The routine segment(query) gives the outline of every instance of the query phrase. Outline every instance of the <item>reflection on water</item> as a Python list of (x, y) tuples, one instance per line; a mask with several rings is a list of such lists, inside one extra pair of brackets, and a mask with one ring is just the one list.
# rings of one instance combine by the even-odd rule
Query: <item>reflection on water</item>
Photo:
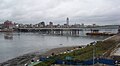
[(5, 33), (4, 34), (4, 39), (11, 40), (13, 39), (13, 33), (11, 32), (7, 32)]

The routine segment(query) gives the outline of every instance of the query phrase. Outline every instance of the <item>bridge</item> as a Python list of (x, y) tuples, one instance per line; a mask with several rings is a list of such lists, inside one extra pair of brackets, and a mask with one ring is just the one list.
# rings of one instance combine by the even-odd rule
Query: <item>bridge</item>
[(33, 30), (82, 30), (86, 28), (17, 28), (23, 30), (24, 29), (31, 30), (35, 29)]
[(56, 34), (63, 35), (64, 33), (71, 34), (79, 34), (79, 31), (83, 31), (83, 28), (18, 28), (18, 31), (21, 32), (36, 32), (43, 33), (52, 34)]
[(70, 27), (66, 28), (53, 28), (55, 27), (51, 28), (45, 28), (47, 27), (43, 28), (18, 28), (18, 31), (21, 32), (37, 32), (41, 33), (54, 34), (58, 34), (63, 35), (65, 33), (73, 35), (78, 35), (79, 33), (79, 31), (88, 31), (95, 30), (108, 29), (114, 29), (116, 28), (104, 27), (87, 27), (73, 28), (68, 28)]

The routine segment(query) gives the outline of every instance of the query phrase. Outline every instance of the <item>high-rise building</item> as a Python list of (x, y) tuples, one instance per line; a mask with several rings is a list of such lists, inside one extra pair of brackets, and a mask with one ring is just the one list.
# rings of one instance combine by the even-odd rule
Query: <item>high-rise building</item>
[(14, 25), (12, 22), (13, 21), (8, 21), (8, 20), (4, 22), (4, 28), (12, 29)]
[(49, 25), (52, 26), (53, 26), (53, 22), (49, 22)]
[(66, 23), (67, 21), (67, 27), (69, 24), (69, 18), (67, 16)]
[(81, 27), (84, 27), (85, 26), (83, 22), (81, 25)]

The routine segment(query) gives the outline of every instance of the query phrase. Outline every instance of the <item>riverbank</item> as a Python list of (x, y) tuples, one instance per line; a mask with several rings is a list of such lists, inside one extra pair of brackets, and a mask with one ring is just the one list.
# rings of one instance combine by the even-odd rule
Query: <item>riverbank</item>
[(25, 54), (21, 56), (14, 58), (2, 63), (0, 63), (0, 66), (22, 66), (27, 62), (31, 60), (31, 59), (37, 55), (37, 53), (35, 52), (33, 53), (31, 53)]
[(66, 51), (71, 50), (75, 50), (76, 47), (77, 49), (81, 47), (84, 47), (85, 45), (81, 46), (74, 46), (64, 47), (56, 48), (46, 51), (48, 52), (46, 52), (42, 54), (38, 52), (40, 51), (26, 54), (23, 55), (12, 59), (2, 63), (0, 63), (0, 66), (24, 66), (25, 63), (30, 63), (31, 59), (34, 58), (39, 59), (39, 57), (43, 56), (41, 57), (45, 56), (44, 57), (50, 56), (54, 53), (56, 55), (59, 53), (64, 53)]
[(45, 57), (50, 56), (54, 53), (54, 55), (62, 54), (63, 53), (68, 51), (73, 50), (73, 51), (78, 49), (82, 47), (85, 47), (85, 45), (80, 45), (82, 46), (75, 46), (65, 47), (55, 48), (50, 50), (43, 54), (41, 55), (43, 56), (47, 56)]
[(61, 54), (52, 56), (52, 57), (49, 58), (51, 59), (44, 62), (42, 62), (34, 66), (49, 66), (55, 63), (57, 61), (54, 61), (59, 59), (60, 60), (66, 60), (66, 57), (73, 57), (72, 61), (77, 61), (75, 60), (80, 61), (85, 61), (93, 58), (93, 48), (94, 50), (94, 57), (97, 58), (101, 58), (112, 59), (110, 56), (111, 52), (114, 51), (115, 47), (116, 49), (116, 45), (117, 47), (120, 42), (120, 35), (116, 35), (114, 36), (109, 38), (103, 41), (97, 41), (96, 44), (92, 43), (91, 43), (83, 48), (76, 50), (70, 53)]

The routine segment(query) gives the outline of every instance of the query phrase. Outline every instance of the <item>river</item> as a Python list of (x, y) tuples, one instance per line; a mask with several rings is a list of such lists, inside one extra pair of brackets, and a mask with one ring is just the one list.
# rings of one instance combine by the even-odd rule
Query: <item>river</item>
[(100, 37), (90, 36), (86, 36), (84, 32), (81, 32), (80, 36), (64, 36), (52, 35), (48, 35), (36, 33), (12, 33), (12, 37), (11, 38), (7, 37), (6, 38), (6, 33), (0, 33), (0, 63), (8, 60), (19, 56), (25, 54), (32, 52), (38, 51), (42, 53), (43, 53), (48, 50), (54, 48), (60, 47), (71, 46), (86, 45), (90, 43), (91, 42), (99, 40), (102, 40), (108, 37)]

